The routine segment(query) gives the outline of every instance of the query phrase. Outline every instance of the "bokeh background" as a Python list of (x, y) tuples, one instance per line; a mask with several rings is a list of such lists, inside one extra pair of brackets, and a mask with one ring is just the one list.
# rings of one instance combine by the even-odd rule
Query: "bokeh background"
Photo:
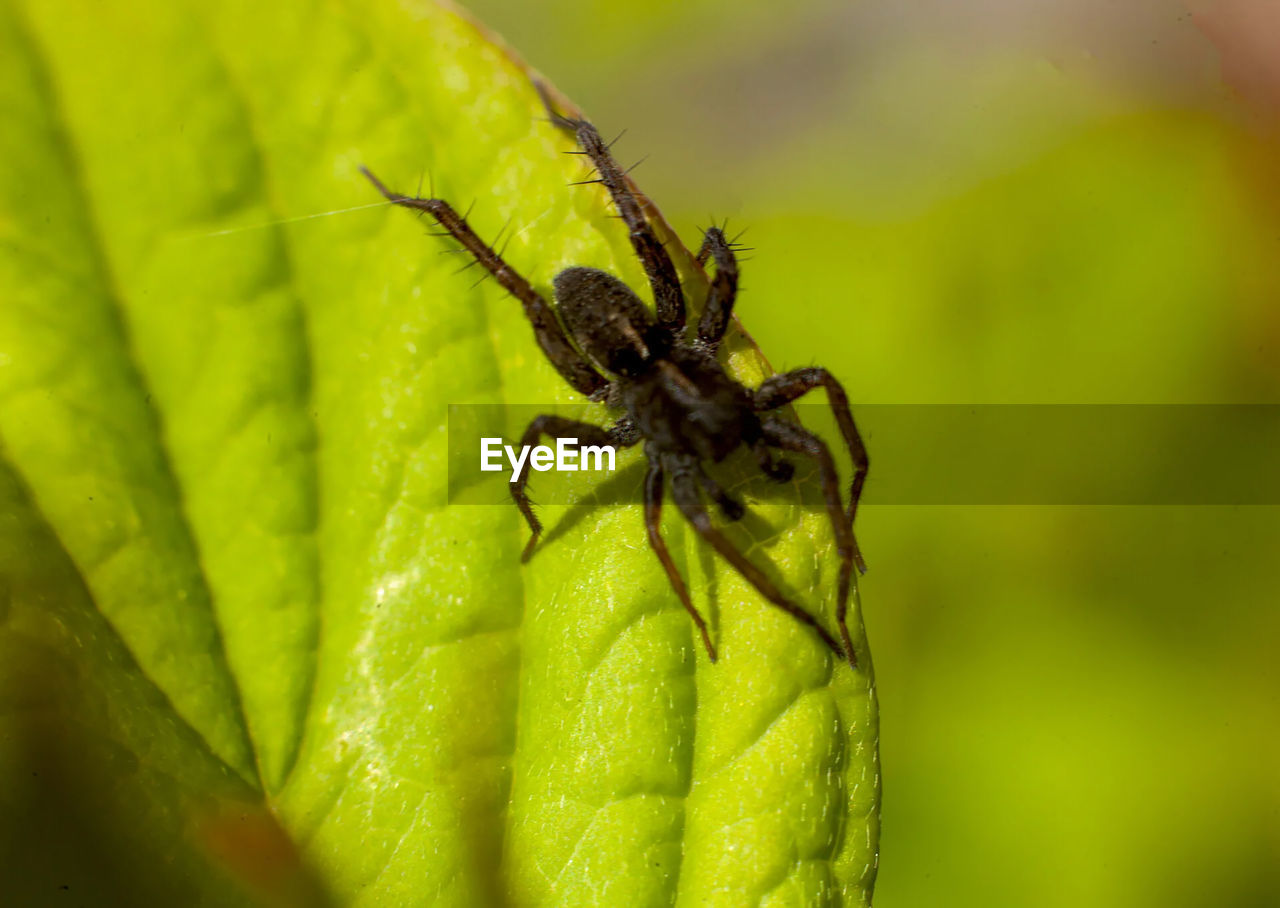
[[(1280, 404), (1280, 6), (1270, 0), (1034, 0), (793, 0), (785, 5), (765, 0), (473, 0), (467, 5), (568, 94), (608, 133), (629, 130), (616, 149), (625, 163), (649, 155), (634, 176), (687, 238), (713, 216), (750, 229), (740, 317), (778, 369), (824, 363), (861, 403)], [(1254, 907), (1280, 905), (1280, 584), (1280, 509), (1272, 507), (942, 507), (871, 505), (859, 517), (859, 535), (872, 566), (861, 587), (882, 705), (884, 804), (879, 906)], [(1177, 454), (1177, 435), (1140, 446), (1164, 463)], [(1090, 458), (1091, 450), (1062, 450), (1063, 459)]]

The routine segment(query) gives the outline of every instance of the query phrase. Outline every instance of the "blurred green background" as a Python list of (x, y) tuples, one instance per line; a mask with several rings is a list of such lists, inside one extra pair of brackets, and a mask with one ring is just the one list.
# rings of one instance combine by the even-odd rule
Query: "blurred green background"
[[(865, 403), (1280, 403), (1280, 129), (1280, 13), (1274, 3), (1045, 0), (867, 2), (730, 0), (545, 0), (474, 0), (468, 6), (578, 102), (607, 134), (629, 129), (616, 149), (625, 163), (650, 155), (635, 177), (690, 243), (713, 216), (750, 229), (740, 317), (777, 368), (825, 364)], [(871, 507), (859, 516), (859, 535), (872, 567), (861, 588), (881, 698), (884, 811), (878, 906), (1272, 906), (1280, 904), (1280, 581), (1280, 512), (1270, 507)]]

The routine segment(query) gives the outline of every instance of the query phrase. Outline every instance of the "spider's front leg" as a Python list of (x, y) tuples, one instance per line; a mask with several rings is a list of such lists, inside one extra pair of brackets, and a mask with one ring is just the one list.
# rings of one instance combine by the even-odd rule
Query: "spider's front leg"
[[(770, 377), (754, 392), (754, 406), (757, 411), (772, 410), (792, 402), (818, 386), (824, 386), (827, 390), (830, 405), (839, 426), (854, 465), (854, 472), (850, 488), (850, 497), (846, 517), (848, 524), (852, 526), (869, 466), (868, 455), (851, 413), (846, 395), (840, 383), (826, 370), (820, 367), (809, 367)], [(865, 573), (866, 565), (855, 546), (855, 559), (860, 572)]]
[[(526, 429), (521, 440), (521, 448), (531, 448), (544, 434), (552, 438), (568, 438), (577, 439), (579, 445), (590, 445), (616, 447), (629, 447), (635, 445), (641, 437), (637, 427), (627, 418), (623, 416), (613, 427), (606, 429), (587, 423), (553, 415), (540, 415), (533, 420)], [(529, 463), (527, 458), (511, 481), (511, 495), (531, 529), (531, 536), (522, 554), (521, 561), (527, 561), (531, 556), (541, 534), (542, 524), (534, 513), (525, 489), (527, 484)]]
[(627, 180), (626, 173), (616, 162), (595, 127), (587, 121), (568, 117), (556, 111), (544, 84), (535, 81), (535, 86), (553, 123), (574, 134), (582, 151), (591, 161), (599, 175), (597, 182), (604, 184), (629, 230), (632, 245), (650, 281), (659, 322), (674, 334), (682, 333), (686, 323), (685, 303), (677, 272), (667, 251), (646, 219), (639, 201)]
[(594, 397), (605, 389), (607, 382), (577, 351), (569, 342), (552, 309), (537, 291), (472, 230), (463, 217), (442, 199), (410, 197), (391, 191), (365, 167), (361, 171), (386, 199), (397, 205), (429, 214), (446, 230), (510, 293), (521, 301), (526, 315), (532, 325), (537, 342), (548, 359), (570, 385), (587, 397)]
[(706, 229), (702, 245), (697, 255), (697, 261), (704, 266), (709, 257), (716, 265), (715, 274), (711, 281), (705, 305), (698, 325), (697, 339), (709, 349), (714, 350), (727, 330), (736, 296), (738, 285), (738, 264), (731, 245), (720, 228), (713, 227)]

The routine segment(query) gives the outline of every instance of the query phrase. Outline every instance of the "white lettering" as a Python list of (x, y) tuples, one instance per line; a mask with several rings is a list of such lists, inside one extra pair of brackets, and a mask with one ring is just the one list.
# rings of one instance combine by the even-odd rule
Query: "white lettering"
[(530, 460), (531, 465), (536, 471), (543, 472), (550, 470), (554, 466), (555, 460), (555, 453), (553, 449), (548, 446), (540, 446), (534, 447)]
[(501, 458), (501, 438), (481, 438), (481, 471), (500, 471), (503, 465), (499, 462), (492, 462), (490, 458)]
[(556, 452), (544, 444), (539, 444), (529, 458), (529, 465), (541, 473), (545, 473), (556, 465)]
[[(585, 446), (580, 449), (582, 460), (581, 470), (593, 469), (597, 471), (604, 469), (615, 471), (615, 448), (611, 446)], [(587, 467), (588, 459), (593, 453), (595, 457), (595, 466)], [(608, 468), (602, 466), (605, 455), (607, 455)]]
[(544, 445), (515, 447), (510, 445), (501, 445), (500, 438), (481, 438), (481, 470), (486, 472), (497, 471), (503, 468), (498, 461), (504, 451), (511, 470), (509, 481), (514, 483), (527, 466), (539, 472), (553, 470), (571, 472), (590, 470), (616, 470), (616, 449), (612, 446), (580, 446), (577, 438), (557, 438), (554, 448)]
[(577, 460), (578, 452), (576, 448), (578, 439), (574, 438), (566, 438), (562, 437), (557, 439), (556, 452), (556, 470), (561, 471), (578, 471)]
[(522, 471), (525, 461), (529, 457), (530, 449), (528, 446), (521, 447), (519, 457), (516, 456), (515, 449), (511, 446), (504, 446), (507, 456), (512, 468), (512, 473), (509, 481), (514, 483)]

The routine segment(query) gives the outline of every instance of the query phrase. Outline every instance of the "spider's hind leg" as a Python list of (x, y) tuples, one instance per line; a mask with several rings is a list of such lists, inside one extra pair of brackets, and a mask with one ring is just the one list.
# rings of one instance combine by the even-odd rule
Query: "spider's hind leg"
[(661, 510), (664, 490), (662, 465), (660, 457), (656, 452), (648, 450), (649, 466), (645, 487), (645, 522), (650, 544), (667, 574), (673, 588), (698, 629), (711, 662), (716, 662), (717, 655), (705, 621), (692, 603), (687, 587), (671, 557), (661, 534)]
[(671, 473), (673, 498), (684, 515), (697, 532), (767, 600), (813, 630), (832, 651), (843, 656), (841, 647), (814, 617), (783, 595), (766, 575), (749, 560), (721, 533), (714, 527), (699, 492), (701, 470), (696, 462), (680, 458), (669, 458), (666, 464)]
[[(854, 465), (854, 471), (850, 486), (850, 498), (846, 513), (847, 523), (852, 526), (869, 466), (868, 454), (850, 410), (847, 397), (841, 384), (825, 368), (810, 367), (772, 376), (764, 381), (754, 393), (754, 406), (757, 411), (773, 410), (792, 402), (820, 385), (827, 389), (829, 404), (838, 424)], [(867, 567), (855, 547), (855, 559), (860, 572), (865, 573)]]
[(785, 450), (807, 455), (816, 461), (822, 474), (822, 486), (829, 516), (840, 557), (837, 596), (837, 623), (848, 661), (853, 668), (857, 668), (856, 654), (848, 631), (846, 617), (852, 570), (855, 560), (860, 560), (851, 525), (845, 518), (840, 497), (839, 481), (834, 462), (827, 446), (819, 437), (793, 424), (770, 417), (762, 422), (763, 439), (766, 444)]

